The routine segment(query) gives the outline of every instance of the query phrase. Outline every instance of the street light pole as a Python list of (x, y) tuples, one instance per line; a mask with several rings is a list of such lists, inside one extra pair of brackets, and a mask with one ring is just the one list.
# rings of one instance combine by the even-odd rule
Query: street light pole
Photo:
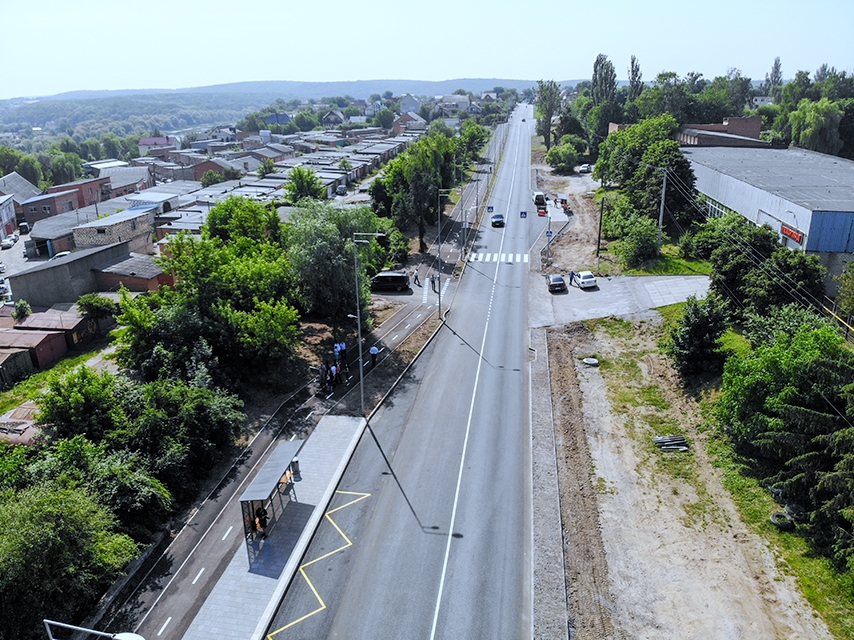
[(442, 317), (441, 304), (441, 284), (442, 260), (442, 244), (441, 221), (442, 214), (441, 205), (441, 198), (444, 194), (446, 196), (451, 194), (452, 190), (446, 189), (439, 189), (437, 192), (437, 208), (438, 230), (438, 252), (439, 266), (437, 278), (438, 302), (438, 309), (440, 322)]
[(358, 262), (357, 249), (357, 243), (368, 243), (370, 240), (362, 239), (358, 239), (357, 236), (373, 237), (384, 237), (386, 234), (378, 233), (367, 233), (353, 232), (353, 248), (356, 304), (357, 335), (358, 341), (359, 374), (361, 416), (365, 418), (364, 387), (363, 380), (364, 370), (361, 325), (361, 303)]

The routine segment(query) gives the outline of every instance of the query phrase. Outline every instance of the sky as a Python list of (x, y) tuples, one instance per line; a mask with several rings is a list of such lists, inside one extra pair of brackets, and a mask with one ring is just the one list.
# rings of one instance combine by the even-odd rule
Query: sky
[(170, 89), (259, 80), (328, 81), (384, 79), (442, 80), (462, 78), (489, 78), (561, 81), (590, 78), (597, 54), (605, 54), (614, 64), (618, 79), (625, 81), (632, 54), (638, 59), (645, 82), (664, 70), (683, 76), (695, 70), (710, 80), (734, 67), (752, 79), (762, 81), (779, 55), (784, 79), (792, 78), (798, 70), (814, 71), (823, 63), (851, 73), (854, 69), (854, 0), (717, 0), (708, 3), (689, 0), (433, 0), (424, 3), (401, 0), (353, 0), (240, 2), (220, 0), (28, 0), (0, 0), (4, 58), (0, 73), (0, 99), (42, 96), (76, 90), (165, 88)]

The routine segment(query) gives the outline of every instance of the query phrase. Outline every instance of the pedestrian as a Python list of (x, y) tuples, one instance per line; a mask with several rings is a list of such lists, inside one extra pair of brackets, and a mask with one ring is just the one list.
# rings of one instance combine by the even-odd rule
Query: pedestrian
[(261, 539), (265, 539), (267, 536), (268, 516), (268, 512), (262, 505), (256, 509), (255, 514), (256, 518), (255, 523)]
[(569, 285), (572, 286), (575, 280), (576, 275), (574, 271), (571, 270), (569, 274)]
[(346, 363), (347, 355), (347, 350), (345, 341), (342, 340), (339, 345), (339, 354), (342, 361)]
[(436, 278), (435, 274), (431, 274), (430, 279), (431, 286), (431, 290), (435, 291), (436, 289)]
[(374, 345), (370, 348), (369, 352), (371, 356), (371, 360), (372, 368), (375, 367), (376, 363), (377, 356), (379, 352), (379, 350), (376, 345)]
[(319, 367), (318, 366), (319, 374), (318, 378), (321, 384), (325, 389), (327, 382), (327, 369), (325, 363), (321, 363)]
[(339, 385), (340, 384), (344, 382), (343, 377), (343, 372), (342, 367), (339, 363), (336, 367), (336, 381)]
[(414, 282), (417, 286), (421, 286), (418, 269), (416, 268), (414, 271)]
[(339, 349), (339, 344), (336, 342), (333, 347), (334, 359), (334, 363), (338, 363), (340, 358)]
[(334, 391), (336, 385), (337, 379), (337, 367), (334, 363), (330, 368), (330, 382), (332, 390)]

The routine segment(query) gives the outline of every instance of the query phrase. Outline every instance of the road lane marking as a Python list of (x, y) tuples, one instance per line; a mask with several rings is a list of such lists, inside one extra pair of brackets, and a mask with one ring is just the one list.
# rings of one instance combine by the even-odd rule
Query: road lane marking
[(228, 536), (232, 530), (234, 526), (230, 526), (223, 536), (222, 539), (223, 542)]
[(398, 335), (397, 334), (393, 336), (392, 341), (396, 341), (398, 339)]
[(193, 580), (191, 584), (194, 585), (195, 585), (205, 570), (204, 566), (203, 568), (201, 568), (194, 580)]
[(172, 618), (168, 617), (159, 631), (157, 635), (160, 636), (162, 635), (167, 626), (170, 622)]
[(272, 640), (274, 636), (326, 609), (327, 606), (305, 570), (312, 565), (349, 548), (353, 543), (345, 533), (333, 519), (331, 515), (369, 497), (372, 494), (366, 493), (352, 492), (338, 490), (335, 494), (358, 496), (354, 499), (325, 513), (325, 517), (332, 525), (344, 541), (344, 545), (300, 566), (299, 571), (317, 600), (319, 605), (316, 609), (308, 613), (280, 628), (267, 634), (268, 640)]

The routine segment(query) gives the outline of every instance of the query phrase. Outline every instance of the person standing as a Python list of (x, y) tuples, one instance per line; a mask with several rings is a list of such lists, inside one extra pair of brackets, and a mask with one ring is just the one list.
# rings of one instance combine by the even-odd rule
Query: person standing
[(414, 282), (417, 286), (421, 286), (418, 269), (416, 268), (414, 271), (414, 276), (413, 278)]
[(431, 286), (431, 290), (436, 291), (436, 278), (435, 274), (431, 274), (430, 279)]
[(571, 270), (569, 274), (569, 285), (572, 286), (575, 280), (575, 276), (576, 276), (575, 272)]
[(268, 517), (268, 512), (262, 505), (255, 510), (256, 522), (256, 527), (259, 532), (260, 539), (264, 539), (267, 537)]
[(376, 366), (376, 361), (379, 350), (376, 345), (374, 345), (370, 348), (369, 352), (371, 356), (371, 360), (372, 368)]
[(346, 363), (347, 354), (347, 350), (345, 341), (343, 339), (339, 344), (339, 354), (342, 361), (342, 362)]

